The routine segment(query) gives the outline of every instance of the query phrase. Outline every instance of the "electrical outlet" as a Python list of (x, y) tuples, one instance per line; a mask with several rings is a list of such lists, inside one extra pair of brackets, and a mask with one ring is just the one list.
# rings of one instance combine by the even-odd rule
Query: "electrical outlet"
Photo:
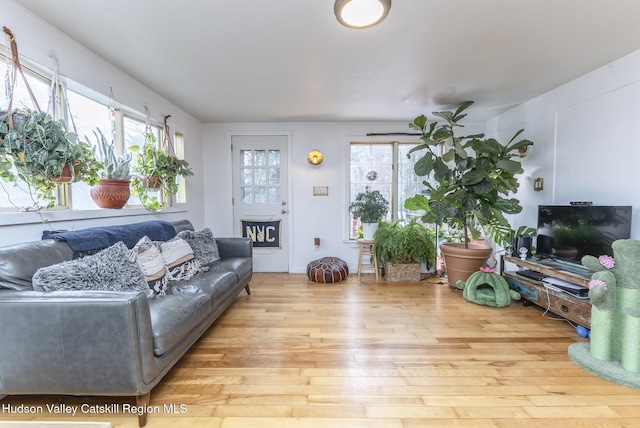
[(328, 196), (328, 186), (314, 186), (313, 189), (313, 196)]

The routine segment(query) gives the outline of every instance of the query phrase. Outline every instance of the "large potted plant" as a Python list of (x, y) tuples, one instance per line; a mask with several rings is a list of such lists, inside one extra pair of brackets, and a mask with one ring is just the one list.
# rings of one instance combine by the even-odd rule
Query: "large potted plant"
[(426, 191), (404, 201), (407, 209), (424, 211), (422, 218), (424, 223), (441, 225), (445, 223), (463, 230), (464, 238), (463, 243), (445, 243), (440, 246), (445, 258), (449, 286), (454, 286), (458, 280), (464, 281), (484, 264), (493, 250), (489, 246), (470, 243), (483, 234), (502, 247), (510, 245), (511, 227), (504, 214), (518, 214), (522, 209), (518, 199), (508, 196), (517, 191), (519, 184), (516, 176), (523, 172), (519, 156), (520, 150), (534, 144), (529, 139), (516, 140), (523, 130), (518, 131), (505, 146), (493, 138), (485, 138), (483, 134), (460, 136), (455, 135), (456, 128), (464, 126), (458, 123), (467, 115), (462, 112), (472, 105), (472, 100), (461, 104), (456, 111), (433, 112), (445, 123), (429, 122), (423, 114), (408, 125), (421, 133), (422, 144), (412, 149), (410, 153), (422, 153), (415, 165), (415, 171), (418, 176), (429, 176), (430, 180), (425, 181)]
[(355, 200), (349, 206), (349, 211), (353, 214), (355, 218), (359, 218), (362, 225), (363, 235), (363, 239), (368, 240), (372, 240), (379, 223), (386, 215), (389, 209), (389, 204), (379, 190), (372, 190), (367, 186), (364, 192), (357, 193)]
[(36, 207), (45, 202), (45, 207), (50, 208), (55, 205), (57, 184), (83, 181), (93, 185), (97, 180), (99, 167), (88, 144), (78, 140), (75, 133), (68, 131), (64, 120), (55, 120), (47, 113), (23, 108), (0, 112), (0, 177), (7, 182), (24, 182), (27, 186), (27, 190), (32, 196)]
[(431, 267), (436, 255), (435, 229), (421, 225), (415, 217), (408, 222), (398, 220), (391, 222), (381, 221), (374, 235), (374, 256), (378, 261), (378, 266), (384, 266), (386, 279), (391, 282), (406, 281), (419, 281), (421, 273), (421, 264), (426, 264), (428, 270)]
[(97, 142), (95, 149), (96, 157), (102, 162), (103, 168), (102, 174), (98, 185), (90, 188), (90, 194), (95, 203), (102, 208), (120, 209), (125, 205), (130, 196), (130, 177), (131, 175), (130, 164), (132, 157), (132, 153), (126, 153), (122, 155), (117, 154), (114, 142), (109, 143), (99, 128), (93, 131)]

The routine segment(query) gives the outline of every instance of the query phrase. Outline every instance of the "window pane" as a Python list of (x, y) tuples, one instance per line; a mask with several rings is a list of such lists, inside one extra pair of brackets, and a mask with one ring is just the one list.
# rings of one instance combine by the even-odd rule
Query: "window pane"
[(264, 187), (258, 187), (254, 189), (255, 199), (255, 203), (260, 204), (266, 204), (267, 202), (267, 189)]
[(252, 185), (253, 183), (253, 170), (251, 169), (242, 169), (240, 170), (241, 180), (241, 184), (248, 185)]
[[(34, 202), (29, 192), (28, 187), (21, 182), (17, 183), (6, 183), (0, 179), (0, 209), (5, 208), (9, 211), (13, 211), (33, 206)], [(49, 98), (50, 82), (37, 77), (23, 67), (26, 78), (39, 106), (42, 110), (46, 110)], [(14, 93), (13, 98), (13, 108), (26, 108), (32, 110), (37, 109), (31, 99), (23, 79), (18, 75), (16, 83), (13, 89)], [(6, 95), (6, 88), (4, 84), (5, 89), (0, 110), (6, 110), (8, 103)]]
[[(71, 113), (79, 139), (86, 141), (93, 147), (96, 143), (96, 139), (93, 133), (96, 128), (99, 128), (108, 139), (112, 135), (113, 123), (109, 117), (108, 107), (77, 93), (68, 90), (67, 92)], [(71, 205), (74, 210), (94, 209), (98, 208), (90, 195), (90, 186), (85, 183), (73, 183), (71, 186)]]
[(280, 188), (278, 187), (269, 187), (269, 203), (272, 204), (277, 204), (281, 201), (280, 194)]
[(274, 185), (279, 185), (280, 183), (280, 169), (278, 168), (270, 168), (269, 171), (269, 184)]
[(244, 187), (239, 190), (241, 191), (242, 203), (251, 204), (253, 203), (253, 188), (248, 187)]
[[(357, 194), (364, 191), (367, 187), (380, 191), (389, 203), (390, 211), (385, 220), (409, 219), (417, 214), (404, 209), (404, 201), (419, 192), (424, 187), (422, 183), (424, 177), (417, 177), (413, 169), (415, 162), (419, 157), (414, 155), (409, 159), (406, 154), (418, 143), (408, 143), (390, 142), (388, 143), (374, 143), (368, 144), (352, 143), (350, 154), (350, 201), (354, 200)], [(360, 221), (350, 216), (349, 222), (350, 238), (357, 237), (357, 230)]]
[(267, 183), (267, 170), (263, 168), (257, 168), (253, 171), (255, 172), (255, 185), (266, 185)]
[[(386, 144), (375, 143), (371, 144), (359, 144), (353, 143), (351, 147), (350, 160), (351, 158), (350, 173), (351, 180), (350, 187), (350, 203), (354, 201), (357, 194), (365, 191), (368, 186), (371, 190), (379, 190), (387, 201), (391, 204), (392, 199), (393, 185), (392, 179), (393, 173), (393, 144), (390, 143)], [(355, 219), (350, 213), (350, 238), (357, 238), (357, 230), (359, 226), (359, 219)], [(391, 209), (385, 220), (391, 220)]]
[(269, 165), (272, 166), (279, 166), (280, 164), (280, 151), (278, 150), (270, 150), (269, 153)]
[(255, 158), (255, 165), (258, 166), (266, 166), (267, 164), (267, 152), (264, 150), (257, 150), (254, 152)]
[(253, 164), (253, 160), (252, 151), (250, 150), (243, 150), (242, 149), (240, 158), (241, 166), (252, 166)]
[(418, 144), (399, 144), (398, 149), (398, 187), (398, 193), (396, 214), (395, 218), (407, 220), (417, 216), (417, 213), (407, 210), (404, 206), (404, 201), (409, 198), (420, 192), (424, 186), (421, 182), (425, 179), (416, 175), (414, 171), (415, 162), (421, 157), (415, 154), (410, 158), (407, 156), (410, 150)]

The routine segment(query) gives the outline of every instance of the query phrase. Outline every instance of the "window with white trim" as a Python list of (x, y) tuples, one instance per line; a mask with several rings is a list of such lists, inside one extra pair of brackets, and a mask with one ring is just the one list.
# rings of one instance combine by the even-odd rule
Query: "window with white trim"
[[(66, 90), (68, 105), (64, 105), (64, 98), (59, 94), (54, 97), (59, 104), (57, 110), (64, 113), (64, 117), (68, 130), (77, 134), (78, 139), (89, 142), (92, 147), (97, 143), (93, 131), (99, 128), (107, 138), (113, 137), (119, 150), (125, 150), (132, 145), (143, 145), (144, 135), (146, 129), (144, 115), (138, 114), (123, 106), (112, 115), (108, 106), (78, 91)], [(86, 183), (59, 184), (57, 201), (55, 209), (82, 210), (99, 209), (89, 195), (89, 187)], [(45, 69), (39, 66), (30, 67), (31, 62), (23, 58), (20, 65), (41, 111), (45, 111), (50, 100), (51, 84), (54, 72), (35, 72), (33, 68)], [(34, 202), (29, 194), (25, 185), (21, 183), (6, 183), (0, 180), (0, 211), (9, 212), (19, 211), (33, 206)], [(31, 99), (24, 81), (19, 77), (13, 90), (13, 108), (22, 108), (37, 109)], [(172, 137), (175, 152), (182, 160), (184, 153), (184, 135), (175, 131)], [(173, 202), (186, 203), (186, 187), (184, 177), (178, 177), (179, 190)], [(163, 126), (153, 122), (152, 131), (156, 137), (156, 144), (160, 144), (162, 138)], [(0, 111), (6, 110), (8, 103), (7, 85), (5, 83), (5, 101), (0, 103)], [(141, 206), (138, 198), (133, 195), (126, 206)], [(6, 60), (6, 56), (0, 53), (0, 58)], [(134, 152), (132, 166), (136, 161)]]
[[(409, 219), (416, 216), (416, 213), (408, 211), (404, 206), (404, 201), (419, 192), (424, 187), (422, 184), (423, 178), (415, 175), (414, 166), (417, 159), (415, 155), (408, 159), (408, 152), (419, 143), (412, 142), (399, 142), (351, 142), (350, 147), (350, 193), (349, 204), (354, 201), (357, 194), (364, 191), (366, 187), (380, 191), (389, 203), (390, 211), (384, 220)], [(360, 222), (349, 212), (349, 239), (356, 239), (359, 234)]]

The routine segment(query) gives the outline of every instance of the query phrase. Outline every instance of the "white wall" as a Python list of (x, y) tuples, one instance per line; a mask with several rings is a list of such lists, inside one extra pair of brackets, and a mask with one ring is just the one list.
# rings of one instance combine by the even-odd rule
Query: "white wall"
[(128, 223), (156, 218), (172, 219), (189, 218), (196, 227), (204, 227), (203, 178), (202, 145), (202, 125), (196, 119), (57, 30), (24, 10), (11, 1), (0, 0), (0, 13), (4, 24), (15, 34), (20, 55), (24, 60), (31, 60), (50, 68), (54, 65), (49, 55), (54, 50), (59, 60), (62, 75), (101, 95), (104, 101), (108, 100), (109, 88), (113, 88), (115, 101), (143, 113), (145, 105), (149, 107), (153, 119), (160, 120), (167, 114), (171, 115), (170, 124), (172, 131), (183, 133), (185, 140), (185, 158), (193, 168), (195, 176), (187, 179), (187, 191), (188, 205), (158, 215), (151, 215), (143, 209), (99, 210), (83, 213), (49, 213), (44, 216), (50, 221), (50, 225), (43, 225), (39, 216), (33, 213), (22, 213), (0, 214), (0, 246), (14, 243), (40, 239), (43, 229), (51, 227), (62, 229), (77, 229), (95, 225)]
[[(524, 159), (525, 177), (518, 195), (524, 207), (524, 211), (513, 219), (513, 226), (537, 224), (537, 204), (567, 204), (573, 201), (589, 201), (599, 205), (630, 205), (634, 207), (631, 236), (635, 239), (640, 239), (640, 197), (637, 189), (640, 177), (640, 50), (604, 66), (492, 119), (487, 126), (488, 132), (502, 135), (518, 128), (525, 128), (530, 132), (527, 136), (535, 142), (530, 155)], [(545, 189), (541, 192), (532, 192), (532, 181), (535, 176), (544, 178)]]
[[(289, 171), (292, 193), (289, 198), (291, 226), (290, 242), (291, 260), (289, 272), (306, 272), (306, 266), (310, 261), (326, 256), (335, 256), (345, 260), (352, 271), (356, 271), (359, 248), (357, 244), (347, 241), (349, 175), (349, 142), (354, 141), (417, 141), (416, 137), (396, 136), (368, 138), (368, 133), (411, 132), (407, 125), (414, 118), (409, 118), (406, 122), (368, 123), (364, 122), (298, 123), (224, 123), (204, 125), (204, 156), (209, 167), (205, 168), (206, 222), (217, 236), (230, 236), (233, 232), (232, 184), (231, 135), (244, 132), (255, 133), (290, 132), (292, 136)], [(308, 152), (318, 148), (324, 155), (324, 162), (318, 166), (311, 166), (306, 159)], [(313, 186), (329, 186), (329, 197), (313, 197), (312, 192)], [(320, 251), (314, 251), (314, 236), (321, 239)], [(480, 132), (476, 126), (468, 125), (464, 131), (471, 133)]]
[[(0, 10), (6, 24), (17, 37), (21, 55), (44, 65), (50, 64), (49, 53), (54, 49), (59, 59), (62, 74), (105, 96), (112, 86), (117, 102), (143, 111), (146, 104), (156, 119), (170, 113), (172, 130), (184, 133), (186, 142), (186, 158), (194, 168), (195, 176), (188, 179), (188, 204), (183, 210), (159, 215), (167, 219), (190, 218), (196, 227), (209, 226), (218, 237), (233, 234), (230, 136), (232, 132), (285, 131), (292, 133), (290, 176), (292, 180), (291, 211), (291, 272), (304, 272), (308, 261), (327, 255), (342, 257), (353, 269), (357, 263), (357, 247), (346, 242), (348, 147), (350, 140), (362, 140), (370, 132), (408, 132), (407, 122), (383, 123), (249, 123), (201, 124), (188, 114), (39, 19), (34, 17), (10, 1), (0, 0)], [(536, 142), (531, 154), (522, 161), (525, 171), (518, 196), (524, 208), (522, 213), (513, 218), (513, 225), (536, 225), (537, 205), (551, 203), (564, 204), (576, 200), (587, 200), (599, 204), (629, 204), (635, 207), (632, 236), (640, 240), (640, 220), (637, 216), (639, 201), (634, 185), (640, 181), (638, 163), (640, 128), (640, 50), (507, 112), (488, 122), (487, 132), (503, 141), (520, 128), (526, 128), (524, 136)], [(81, 216), (69, 213), (50, 213), (51, 226), (64, 229), (133, 222), (155, 217), (142, 210), (96, 210)], [(39, 239), (44, 226), (35, 213), (0, 214), (0, 245)], [(306, 161), (306, 153), (317, 148), (325, 154), (325, 162), (314, 169)], [(313, 185), (329, 186), (329, 197), (312, 197)], [(534, 193), (532, 184), (535, 177), (545, 178), (545, 191)], [(316, 236), (321, 238), (321, 251), (314, 251), (313, 240)]]

